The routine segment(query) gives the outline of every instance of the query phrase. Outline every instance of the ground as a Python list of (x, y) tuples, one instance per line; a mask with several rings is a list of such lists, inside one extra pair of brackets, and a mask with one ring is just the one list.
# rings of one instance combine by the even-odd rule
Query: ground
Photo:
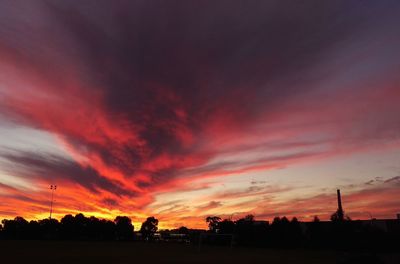
[(245, 263), (294, 263), (298, 264), (305, 263), (309, 264), (318, 263), (381, 263), (396, 264), (400, 263), (400, 254), (394, 253), (388, 253), (376, 255), (370, 252), (354, 252), (350, 253), (325, 250), (298, 250), (255, 249), (245, 248), (213, 247), (203, 246), (200, 250), (196, 246), (181, 244), (158, 244), (131, 242), (84, 242), (62, 241), (0, 241), (0, 263), (72, 263), (76, 264), (83, 263), (111, 264), (138, 263)]

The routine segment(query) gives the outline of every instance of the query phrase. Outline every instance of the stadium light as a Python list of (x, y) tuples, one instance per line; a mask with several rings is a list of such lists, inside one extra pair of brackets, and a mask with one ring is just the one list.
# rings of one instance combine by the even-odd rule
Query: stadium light
[(57, 188), (57, 185), (50, 185), (51, 193), (51, 198), (50, 211), (50, 215), (49, 219), (53, 218), (52, 217), (53, 200), (54, 196), (54, 192)]

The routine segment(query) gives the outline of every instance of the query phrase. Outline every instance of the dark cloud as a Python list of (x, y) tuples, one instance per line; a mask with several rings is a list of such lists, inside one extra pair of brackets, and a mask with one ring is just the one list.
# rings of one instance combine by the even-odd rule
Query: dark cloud
[(108, 198), (106, 198), (102, 200), (102, 204), (103, 204), (110, 207), (115, 207), (119, 205), (118, 201), (114, 199)]
[(365, 185), (373, 185), (375, 182), (375, 180), (370, 180), (366, 182), (365, 181)]
[(251, 183), (251, 185), (263, 185), (267, 183), (266, 181), (257, 181), (253, 180), (249, 183)]
[(252, 186), (245, 188), (237, 189), (233, 189), (226, 191), (218, 193), (214, 196), (212, 196), (216, 199), (228, 199), (228, 200), (241, 198), (244, 197), (256, 197), (260, 198), (264, 195), (269, 195), (271, 198), (271, 195), (281, 193), (287, 192), (293, 190), (293, 188), (292, 187), (270, 186), (266, 185), (268, 186), (263, 185), (265, 186)]
[(113, 193), (118, 196), (122, 195), (130, 197), (135, 196), (134, 192), (125, 189), (116, 183), (100, 175), (92, 167), (83, 167), (74, 161), (56, 155), (28, 152), (22, 152), (4, 153), (0, 153), (2, 168), (6, 168), (10, 174), (24, 177), (29, 180), (40, 179), (54, 184), (62, 182), (69, 181), (78, 184), (92, 192), (97, 193), (101, 190), (106, 190)]
[(18, 189), (14, 187), (8, 185), (0, 182), (0, 188), (4, 190), (14, 192), (18, 191)]
[(361, 28), (369, 25), (379, 18), (382, 7), (371, 2), (369, 6), (358, 2), (339, 1), (330, 3), (315, 1), (298, 3), (277, 1), (259, 2), (206, 1), (201, 4), (190, 2), (165, 2), (161, 1), (137, 2), (124, 2), (114, 6), (104, 1), (95, 5), (90, 1), (78, 6), (67, 2), (59, 1), (48, 5), (48, 18), (61, 33), (61, 39), (71, 39), (88, 78), (106, 93), (107, 105), (112, 113), (126, 113), (136, 122), (144, 123), (146, 127), (141, 136), (154, 148), (180, 151), (168, 128), (156, 125), (162, 120), (173, 125), (176, 120), (171, 98), (162, 97), (164, 102), (159, 101), (160, 90), (172, 91), (188, 108), (191, 119), (189, 127), (196, 128), (206, 116), (222, 105), (235, 112), (235, 105), (240, 100), (242, 114), (237, 116), (243, 122), (256, 113), (266, 105), (279, 104), (286, 96), (304, 92), (302, 88), (292, 85), (283, 87), (277, 84), (283, 80), (295, 79), (297, 83), (303, 75), (320, 60), (321, 55), (331, 51), (335, 45), (348, 39)]
[(386, 183), (400, 183), (400, 176), (397, 176), (390, 178), (384, 181)]
[(209, 210), (220, 207), (224, 204), (223, 203), (218, 201), (210, 201), (210, 202), (204, 205), (200, 206), (199, 206), (196, 208), (200, 211), (204, 211)]

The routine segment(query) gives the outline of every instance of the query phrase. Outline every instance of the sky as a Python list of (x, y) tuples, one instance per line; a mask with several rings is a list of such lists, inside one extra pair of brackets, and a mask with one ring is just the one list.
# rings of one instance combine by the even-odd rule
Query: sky
[(112, 219), (119, 215), (131, 216), (136, 229), (148, 215), (159, 219), (161, 228), (187, 227), (206, 228), (205, 217), (214, 215), (235, 220), (250, 213), (260, 220), (271, 220), (276, 216), (298, 217), (301, 221), (310, 221), (316, 215), (325, 220), (336, 210), (336, 189), (341, 188), (345, 213), (354, 219), (394, 218), (400, 210), (400, 1), (284, 1), (88, 1), (39, 1), (3, 0), (0, 6), (0, 219), (22, 216), (28, 219), (48, 218), (51, 195), (50, 185), (55, 185), (53, 217), (60, 218), (66, 214), (83, 213), (88, 216)]

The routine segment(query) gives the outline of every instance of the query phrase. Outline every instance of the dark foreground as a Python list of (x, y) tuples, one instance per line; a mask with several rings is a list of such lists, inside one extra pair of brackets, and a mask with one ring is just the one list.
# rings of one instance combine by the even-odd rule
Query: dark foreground
[(369, 252), (343, 252), (320, 250), (306, 250), (302, 249), (288, 250), (243, 248), (213, 247), (204, 246), (200, 249), (192, 245), (178, 244), (159, 244), (132, 242), (86, 242), (64, 241), (0, 241), (0, 257), (1, 263), (96, 263), (118, 264), (127, 263), (242, 263), (294, 263), (298, 264), (305, 263), (309, 264), (316, 263), (381, 263), (396, 264), (400, 263), (400, 253), (384, 253), (376, 254)]

